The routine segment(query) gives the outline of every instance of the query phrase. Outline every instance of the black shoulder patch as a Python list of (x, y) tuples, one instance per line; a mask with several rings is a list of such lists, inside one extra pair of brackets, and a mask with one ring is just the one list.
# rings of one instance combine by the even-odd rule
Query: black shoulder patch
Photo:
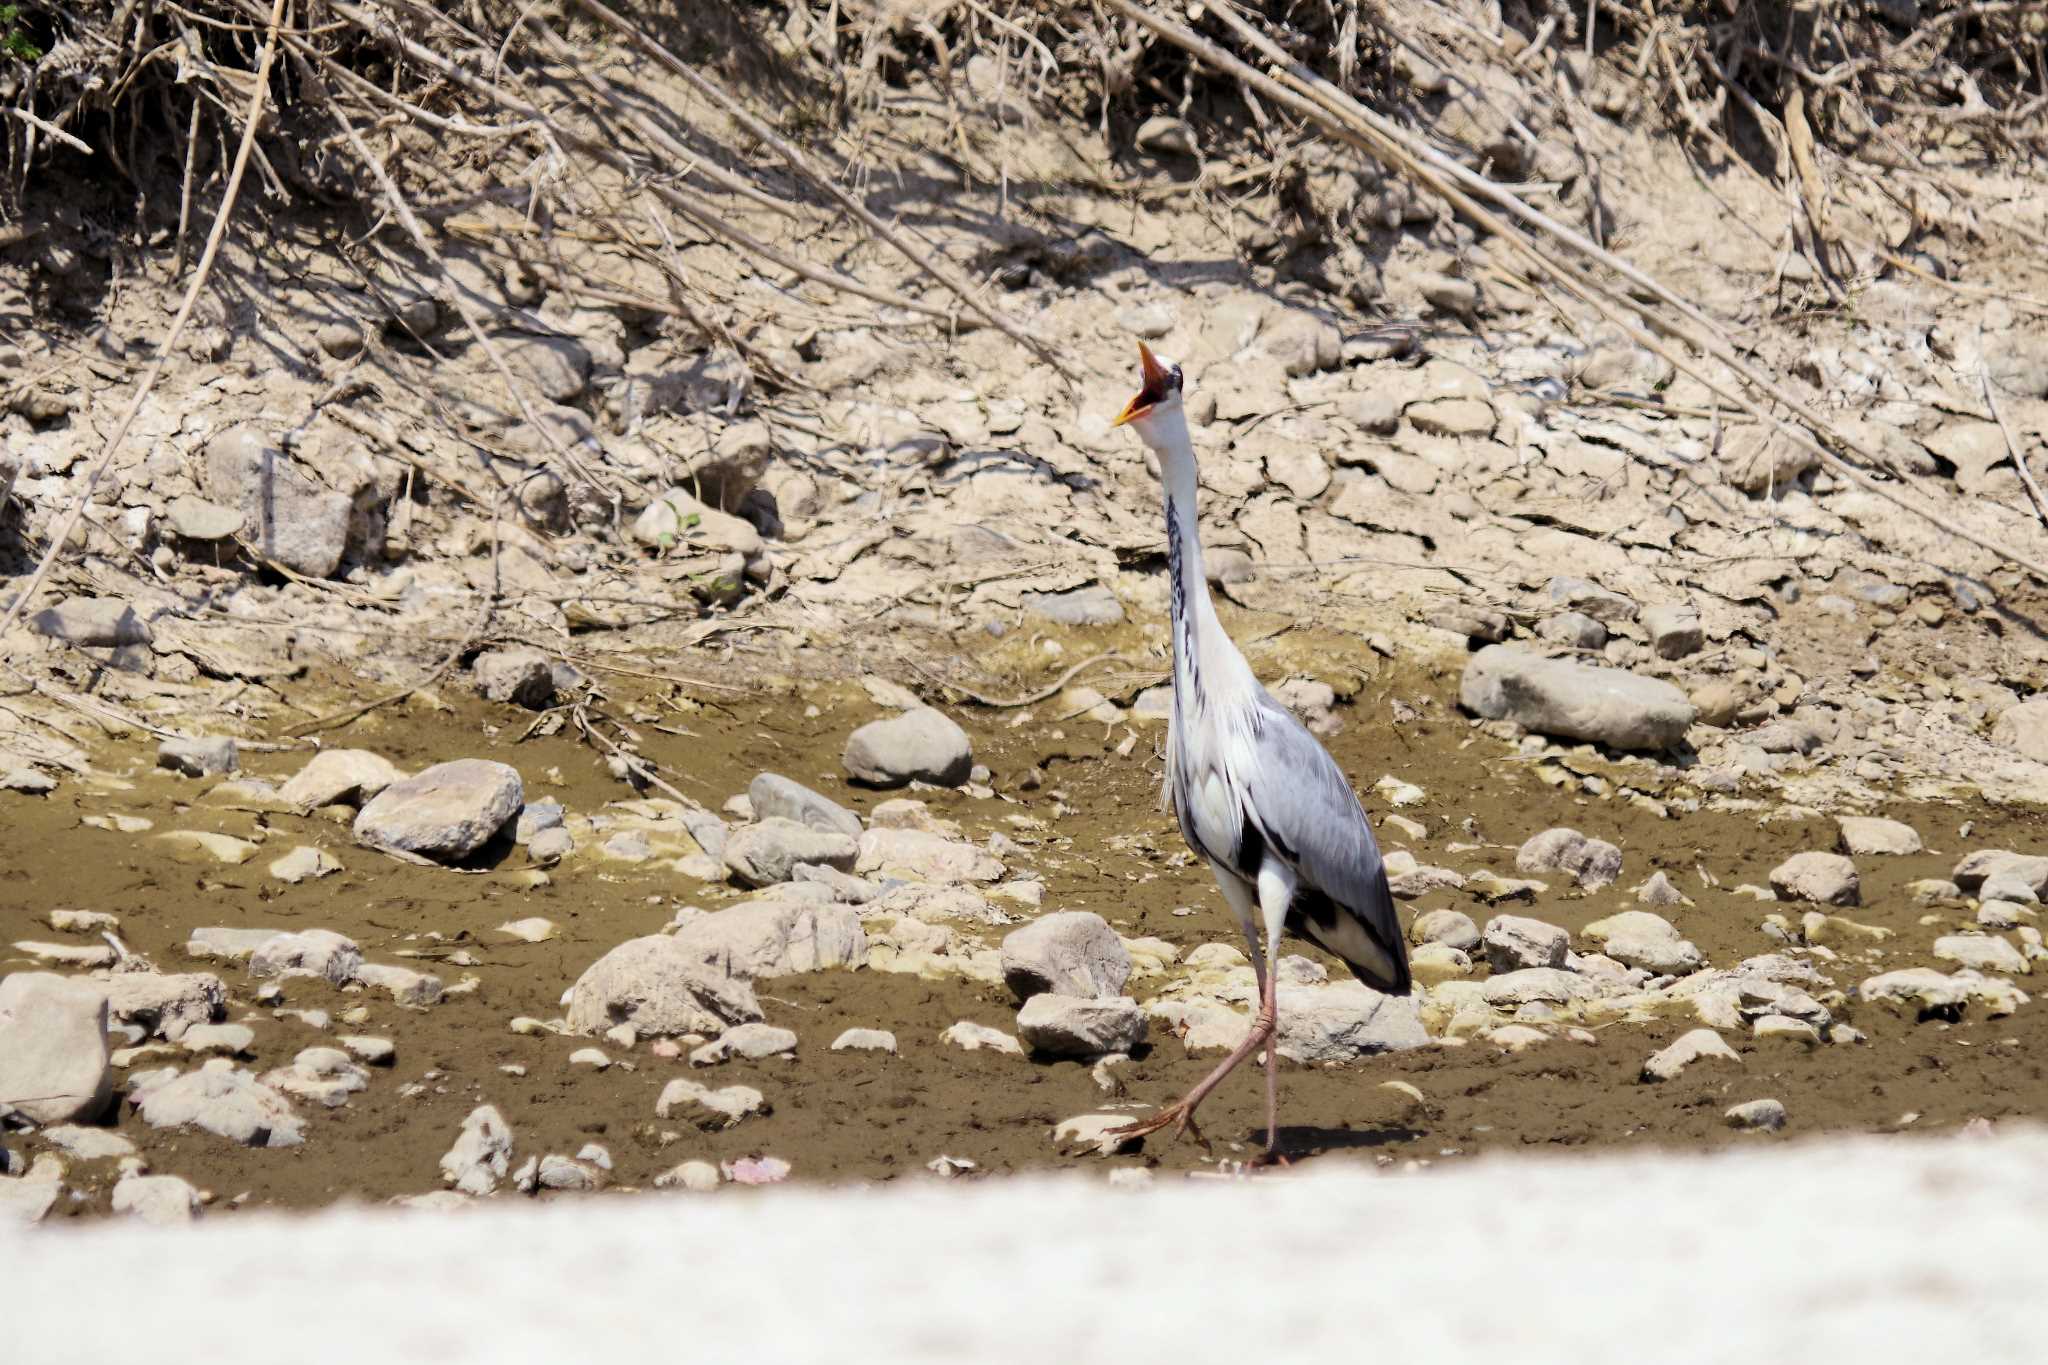
[(1248, 880), (1256, 880), (1264, 860), (1266, 849), (1265, 836), (1252, 818), (1247, 814), (1243, 819), (1233, 862), (1234, 869)]

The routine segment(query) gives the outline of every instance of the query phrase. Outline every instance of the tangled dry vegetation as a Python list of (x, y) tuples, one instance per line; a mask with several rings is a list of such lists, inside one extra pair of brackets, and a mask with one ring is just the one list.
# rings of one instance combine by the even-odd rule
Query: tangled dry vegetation
[[(686, 247), (706, 238), (878, 327), (999, 328), (1025, 353), (1073, 379), (1070, 360), (1002, 306), (1010, 260), (958, 261), (910, 221), (871, 206), (874, 168), (926, 153), (997, 189), (1043, 168), (1011, 164), (1006, 127), (1099, 127), (1117, 155), (1176, 154), (1193, 173), (1138, 179), (1101, 167), (1095, 188), (1193, 203), (1229, 223), (1245, 257), (1314, 274), (1369, 307), (1377, 281), (1359, 241), (1374, 228), (1434, 219), (1505, 243), (1507, 284), (1573, 299), (1850, 481), (2048, 581), (2048, 566), (1947, 519), (1852, 431), (1782, 392), (1717, 309), (1640, 269), (1616, 236), (1585, 115), (1671, 121), (1704, 174), (1755, 177), (1783, 204), (1780, 309), (1837, 306), (1858, 262), (1940, 276), (1926, 240), (2031, 231), (1970, 201), (1958, 172), (2044, 151), (2043, 7), (2017, 3), (1470, 4), (1452, 0), (1165, 6), (1122, 0), (946, 0), (733, 6), (486, 0), (439, 6), (405, 0), (99, 0), (0, 8), (0, 103), (6, 110), (0, 241), (43, 245), (46, 282), (73, 277), (79, 252), (112, 264), (88, 275), (105, 292), (168, 261), (184, 301), (94, 469), (108, 467), (168, 358), (183, 344), (201, 354), (228, 284), (208, 274), (227, 230), (254, 244), (321, 224), (395, 322), (367, 345), (399, 373), (416, 373), (433, 346), (383, 263), (453, 286), (447, 244), (461, 241), (535, 284), (661, 319), (730, 357), (721, 401), (728, 412), (806, 385), (781, 328), (729, 281), (692, 266)], [(587, 520), (645, 504), (655, 491), (640, 473), (590, 458), (502, 356), (487, 318), (462, 287), (444, 293), (538, 445), (521, 456), (478, 449), (478, 470), (436, 472), (441, 492), (493, 518), (565, 491)], [(623, 72), (653, 68), (688, 96), (664, 107)], [(898, 118), (915, 88), (944, 102), (909, 133)], [(893, 256), (909, 286), (873, 283), (862, 264)], [(74, 514), (43, 541), (42, 570), (77, 526)], [(772, 234), (743, 224), (735, 205), (784, 225)], [(54, 317), (67, 303), (53, 284), (36, 301)], [(632, 282), (608, 276), (603, 260), (634, 265)], [(32, 600), (41, 575), (10, 607), (9, 624)]]

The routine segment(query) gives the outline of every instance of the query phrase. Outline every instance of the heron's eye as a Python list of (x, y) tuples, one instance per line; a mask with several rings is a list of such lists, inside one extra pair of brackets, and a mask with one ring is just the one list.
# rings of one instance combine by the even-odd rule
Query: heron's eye
[(1172, 389), (1177, 392), (1182, 390), (1183, 382), (1181, 367), (1177, 364), (1170, 370), (1170, 380)]

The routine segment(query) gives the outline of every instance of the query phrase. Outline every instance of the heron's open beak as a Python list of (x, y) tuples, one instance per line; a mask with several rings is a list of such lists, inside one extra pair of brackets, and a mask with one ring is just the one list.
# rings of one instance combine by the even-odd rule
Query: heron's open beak
[(1113, 421), (1112, 426), (1120, 426), (1147, 415), (1155, 404), (1167, 396), (1170, 375), (1141, 340), (1138, 345), (1141, 366), (1142, 388)]

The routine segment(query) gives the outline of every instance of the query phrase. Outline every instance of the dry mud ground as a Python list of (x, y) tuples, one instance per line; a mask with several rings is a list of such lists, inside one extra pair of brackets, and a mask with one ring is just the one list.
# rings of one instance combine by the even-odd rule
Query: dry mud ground
[[(341, 1109), (298, 1103), (308, 1133), (298, 1149), (249, 1149), (198, 1131), (151, 1130), (124, 1103), (115, 1122), (159, 1172), (181, 1175), (215, 1195), (216, 1205), (306, 1207), (437, 1189), (437, 1162), (474, 1106), (495, 1104), (514, 1129), (518, 1159), (600, 1143), (611, 1152), (614, 1185), (643, 1186), (681, 1161), (772, 1154), (792, 1163), (795, 1180), (836, 1182), (918, 1178), (943, 1153), (996, 1173), (1105, 1163), (1059, 1155), (1048, 1133), (1059, 1120), (1112, 1106), (1166, 1103), (1206, 1073), (1216, 1054), (1192, 1055), (1155, 1023), (1152, 1045), (1121, 1070), (1126, 1096), (1104, 1095), (1085, 1064), (964, 1051), (938, 1041), (943, 1028), (966, 1019), (1013, 1031), (1015, 1004), (1002, 987), (860, 969), (763, 981), (767, 1019), (800, 1035), (796, 1059), (730, 1063), (711, 1071), (585, 1038), (510, 1033), (513, 1016), (557, 1017), (569, 983), (615, 943), (661, 929), (683, 903), (714, 907), (737, 894), (659, 865), (605, 861), (587, 846), (535, 888), (522, 851), (478, 875), (407, 866), (351, 844), (347, 826), (321, 817), (227, 812), (201, 799), (208, 785), (154, 769), (152, 749), (101, 754), (101, 767), (133, 787), (70, 782), (49, 799), (8, 798), (0, 850), (0, 942), (57, 938), (39, 920), (54, 904), (115, 912), (127, 945), (166, 970), (218, 970), (231, 993), (228, 1017), (253, 1024), (258, 1072), (343, 1032), (393, 1038), (398, 1058)], [(1837, 1008), (1869, 1041), (1815, 1048), (1728, 1032), (1742, 1067), (1698, 1066), (1660, 1086), (1639, 1081), (1644, 1058), (1695, 1022), (1612, 1025), (1589, 1044), (1558, 1039), (1513, 1056), (1478, 1041), (1282, 1072), (1283, 1144), (1302, 1164), (1440, 1162), (1511, 1150), (1653, 1145), (1689, 1149), (1826, 1134), (1940, 1130), (2048, 1112), (2048, 1017), (2036, 1006), (2006, 1018), (1918, 1022), (1850, 1001)], [(1795, 851), (1835, 847), (1835, 822), (1710, 809), (1666, 819), (1626, 800), (1572, 796), (1454, 712), (1455, 671), (1386, 668), (1344, 706), (1332, 748), (1378, 822), (1386, 807), (1371, 788), (1386, 773), (1424, 787), (1425, 840), (1382, 837), (1428, 862), (1513, 876), (1515, 847), (1542, 828), (1567, 824), (1620, 845), (1627, 863), (1617, 884), (1584, 896), (1555, 874), (1533, 905), (1503, 905), (1572, 929), (1636, 903), (1627, 889), (1661, 867), (1695, 902), (1662, 910), (1719, 967), (1775, 948), (1758, 926), (1774, 907), (1735, 893)], [(957, 709), (999, 794), (917, 793), (976, 842), (999, 830), (1022, 843), (1005, 860), (1046, 883), (1045, 909), (1094, 909), (1126, 936), (1156, 935), (1181, 949), (1241, 941), (1206, 871), (1190, 861), (1157, 798), (1156, 723), (1127, 757), (1114, 752), (1123, 733), (1036, 710)], [(880, 712), (857, 685), (819, 683), (727, 704), (671, 706), (661, 696), (614, 694), (614, 708), (642, 716), (645, 750), (713, 810), (762, 770), (782, 771), (863, 813), (886, 796), (847, 785), (838, 760), (846, 734)], [(285, 981), (285, 1007), (368, 1013), (325, 1034), (256, 1005), (240, 967), (185, 961), (185, 937), (204, 924), (334, 929), (358, 941), (370, 961), (406, 961), (457, 981), (464, 969), (397, 955), (468, 953), (480, 987), (421, 1011), (301, 978)], [(630, 793), (570, 734), (514, 742), (532, 715), (449, 690), (374, 713), (331, 742), (374, 748), (409, 770), (461, 756), (501, 758), (522, 770), (529, 793), (589, 814)], [(1916, 904), (1904, 889), (1913, 879), (1944, 877), (1967, 848), (2041, 846), (2041, 816), (2030, 807), (1897, 802), (1879, 811), (1919, 828), (1927, 853), (1861, 860), (1863, 907), (1846, 913), (1897, 937), (1824, 968), (1844, 991), (1875, 971), (1928, 963), (1931, 940), (1969, 917)], [(1154, 1139), (1107, 1164), (1183, 1171), (1251, 1155), (1261, 1090), (1248, 1073), (1219, 1090), (1202, 1115), (1215, 1149)], [(774, 1111), (718, 1134), (655, 1118), (655, 1096), (680, 1075), (761, 1089)], [(180, 861), (156, 832), (213, 829), (266, 844), (243, 866)], [(300, 843), (322, 846), (345, 865), (341, 874), (289, 887), (266, 876), (268, 861)], [(56, 1217), (104, 1210), (114, 1163), (73, 1163)], [(1777, 1138), (1730, 1131), (1723, 1110), (1762, 1095), (1782, 1099), (1792, 1120)], [(900, 1056), (828, 1050), (848, 1027), (892, 1029)], [(558, 922), (561, 935), (540, 945), (509, 941), (494, 926), (533, 914)], [(304, 762), (301, 754), (246, 754), (244, 773), (283, 779)], [(1403, 919), (1440, 906), (1495, 913), (1456, 890), (1402, 904)], [(151, 819), (153, 833), (119, 834), (80, 821), (113, 812)], [(566, 1059), (595, 1041), (622, 1064), (597, 1073)], [(1426, 1109), (1380, 1086), (1397, 1079), (1421, 1090)], [(1300, 649), (1343, 648), (1304, 631)], [(1629, 780), (1650, 786), (1654, 766), (1636, 765)], [(1160, 979), (1132, 980), (1141, 1001)]]

